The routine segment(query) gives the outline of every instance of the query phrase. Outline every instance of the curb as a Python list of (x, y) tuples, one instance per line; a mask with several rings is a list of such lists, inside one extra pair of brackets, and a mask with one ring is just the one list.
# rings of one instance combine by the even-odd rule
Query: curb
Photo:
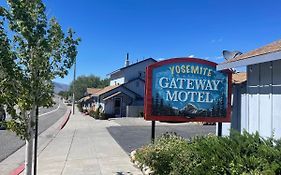
[[(59, 127), (58, 129), (61, 130), (64, 128), (68, 121), (70, 117), (71, 111), (72, 110), (66, 110), (68, 111), (64, 114), (63, 118), (64, 116), (64, 119), (62, 123)], [(9, 174), (11, 175), (18, 175), (24, 171), (25, 167), (25, 163), (22, 164), (15, 169)]]
[(70, 117), (70, 115), (72, 111), (70, 110), (68, 110), (67, 114), (65, 114), (64, 118), (65, 118), (63, 122), (59, 128), (60, 130), (64, 128), (64, 127), (67, 123)]
[(22, 164), (17, 168), (10, 173), (10, 175), (18, 175), (22, 172), (23, 172), (25, 168), (25, 164), (24, 163)]

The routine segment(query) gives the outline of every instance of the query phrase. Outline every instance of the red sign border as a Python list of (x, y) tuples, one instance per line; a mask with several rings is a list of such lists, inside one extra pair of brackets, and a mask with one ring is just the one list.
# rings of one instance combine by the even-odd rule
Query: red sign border
[(173, 58), (157, 62), (153, 64), (148, 66), (146, 69), (145, 97), (144, 102), (144, 119), (154, 121), (185, 122), (230, 122), (231, 120), (231, 107), (232, 85), (232, 71), (227, 69), (227, 70), (220, 71), (227, 74), (228, 74), (228, 97), (227, 112), (226, 117), (205, 117), (187, 118), (183, 116), (158, 116), (152, 115), (152, 70), (163, 65), (174, 63), (185, 62), (190, 62), (208, 65), (216, 68), (217, 64), (217, 63), (212, 62), (205, 60), (197, 58), (193, 58), (183, 57), (180, 58)]

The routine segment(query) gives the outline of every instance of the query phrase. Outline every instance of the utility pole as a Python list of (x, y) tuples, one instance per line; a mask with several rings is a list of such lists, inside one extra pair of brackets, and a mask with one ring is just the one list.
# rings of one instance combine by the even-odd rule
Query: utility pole
[(75, 57), (74, 64), (74, 70), (73, 85), (73, 92), (72, 97), (73, 95), (72, 100), (72, 115), (76, 114), (75, 113), (75, 93), (74, 95), (75, 87), (76, 73), (76, 59)]

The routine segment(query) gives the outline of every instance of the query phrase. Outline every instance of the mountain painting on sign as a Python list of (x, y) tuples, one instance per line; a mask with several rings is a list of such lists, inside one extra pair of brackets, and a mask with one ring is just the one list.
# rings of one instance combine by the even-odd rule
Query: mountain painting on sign
[(231, 71), (226, 71), (222, 72), (216, 71), (216, 63), (210, 62), (205, 60), (192, 58), (176, 58), (155, 63), (147, 68), (146, 91), (145, 118), (148, 120), (175, 121), (211, 121), (215, 122), (230, 121), (230, 105), (231, 85), (229, 84), (231, 81)]

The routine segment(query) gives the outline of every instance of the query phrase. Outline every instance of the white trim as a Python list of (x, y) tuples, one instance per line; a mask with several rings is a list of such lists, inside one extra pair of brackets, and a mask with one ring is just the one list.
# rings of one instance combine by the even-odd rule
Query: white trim
[(232, 68), (244, 66), (256, 64), (261, 63), (272, 61), (279, 60), (281, 59), (281, 51), (277, 51), (279, 52), (276, 52), (260, 55), (244, 59), (232, 62), (218, 64), (216, 67), (217, 70), (222, 70)]

